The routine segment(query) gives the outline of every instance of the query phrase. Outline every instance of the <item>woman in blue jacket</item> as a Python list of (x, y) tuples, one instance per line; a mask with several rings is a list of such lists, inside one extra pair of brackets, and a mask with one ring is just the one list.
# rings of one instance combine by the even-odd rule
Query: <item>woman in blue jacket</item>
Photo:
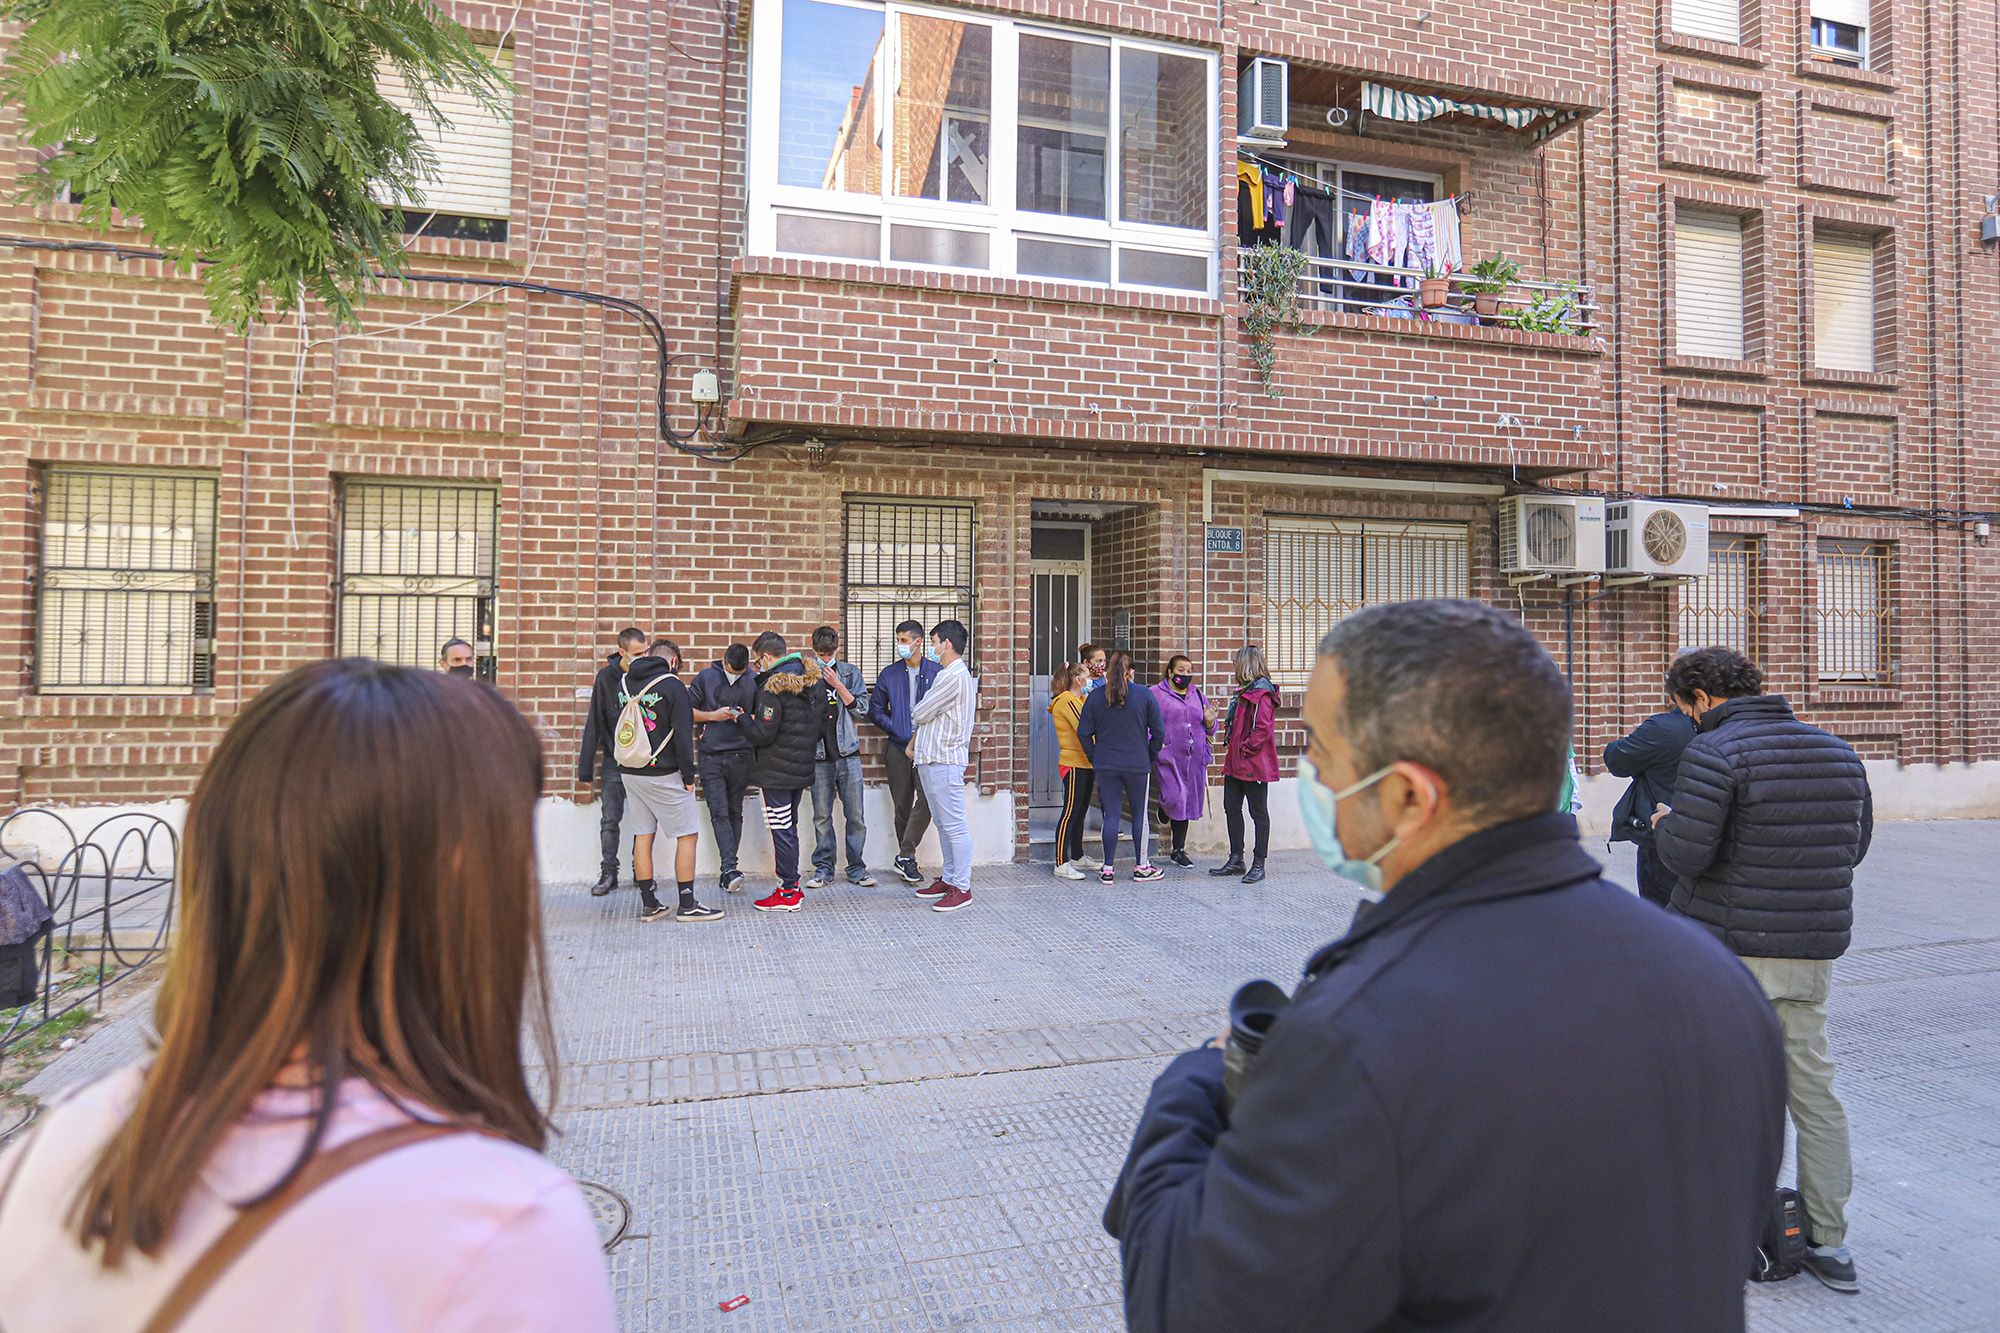
[(1078, 738), (1095, 771), (1103, 826), (1103, 884), (1115, 881), (1113, 864), (1120, 830), (1121, 806), (1129, 812), (1136, 864), (1132, 879), (1139, 881), (1159, 880), (1164, 874), (1148, 860), (1147, 829), (1148, 787), (1153, 766), (1165, 740), (1159, 704), (1150, 689), (1132, 689), (1132, 654), (1119, 650), (1110, 655), (1104, 687), (1090, 692), (1078, 723)]

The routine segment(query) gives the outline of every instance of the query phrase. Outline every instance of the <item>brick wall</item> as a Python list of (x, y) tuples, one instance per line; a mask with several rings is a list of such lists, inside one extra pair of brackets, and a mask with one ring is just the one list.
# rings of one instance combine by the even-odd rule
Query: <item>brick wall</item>
[[(491, 486), (500, 499), (495, 644), (502, 684), (543, 728), (563, 795), (589, 672), (618, 626), (636, 621), (678, 638), (698, 660), (765, 626), (797, 636), (840, 616), (842, 499), (859, 494), (960, 498), (977, 507), (977, 654), (986, 684), (975, 768), (980, 783), (1026, 790), (1025, 575), (1034, 500), (1120, 508), (1099, 522), (1095, 635), (1127, 604), (1146, 670), (1185, 645), (1219, 691), (1231, 650), (1265, 636), (1262, 531), (1268, 513), (1467, 523), (1474, 593), (1517, 608), (1573, 672), (1583, 760), (1651, 709), (1678, 631), (1673, 591), (1513, 589), (1496, 573), (1492, 503), (1267, 483), (1213, 485), (1213, 521), (1246, 529), (1243, 555), (1206, 555), (1201, 537), (1204, 466), (1523, 483), (1808, 507), (1799, 518), (1716, 520), (1759, 539), (1758, 639), (1774, 687), (1871, 754), (1924, 763), (2000, 758), (2000, 704), (1984, 686), (2000, 663), (2000, 560), (1990, 539), (1869, 507), (2000, 509), (2000, 380), (1981, 368), (2000, 310), (2000, 265), (1967, 205), (2000, 179), (1996, 5), (1878, 4), (1880, 70), (1848, 73), (1808, 60), (1792, 9), (1760, 4), (1740, 48), (1665, 33), (1657, 0), (1593, 9), (1551, 0), (1398, 12), (1342, 3), (1126, 5), (1013, 0), (994, 9), (1207, 46), (1221, 54), (1223, 126), (1233, 127), (1237, 60), (1270, 50), (1350, 85), (1377, 74), (1598, 111), (1546, 144), (1469, 124), (1297, 126), (1295, 150), (1360, 166), (1426, 171), (1474, 199), (1464, 230), (1467, 259), (1505, 250), (1536, 274), (1593, 283), (1602, 307), (1593, 338), (1566, 340), (1332, 316), (1280, 341), (1280, 397), (1264, 395), (1247, 374), (1228, 236), (1214, 300), (745, 257), (743, 31), (721, 10), (662, 11), (621, 0), (577, 0), (517, 17), (516, 197), (509, 242), (418, 241), (421, 271), (516, 277), (625, 295), (658, 312), (677, 361), (666, 386), (674, 425), (690, 428), (686, 378), (698, 366), (720, 371), (733, 428), (819, 433), (827, 452), (774, 444), (733, 465), (689, 460), (654, 431), (651, 345), (628, 317), (556, 298), (414, 282), (387, 290), (368, 308), (366, 336), (334, 338), (322, 319), (277, 319), (238, 339), (205, 326), (197, 286), (148, 261), (0, 248), (0, 651), (0, 800), (155, 799), (182, 793), (238, 706), (279, 672), (333, 651), (340, 483), (348, 477), (437, 478)], [(39, 470), (62, 465), (189, 469), (219, 479), (215, 690), (186, 699), (39, 696), (32, 690)], [(1670, 234), (1676, 205), (1734, 209), (1749, 223), (1751, 361), (1716, 367), (1672, 357)], [(1892, 542), (1895, 679), (1873, 687), (1817, 680), (1814, 549), (1829, 535)], [(1809, 247), (1817, 227), (1879, 236), (1882, 367), (1874, 374), (1814, 370)], [(23, 150), (0, 161), (0, 232), (58, 242), (87, 240), (71, 208), (11, 203)], [(487, 34), (507, 27), (509, 8), (460, 4), (455, 12)], [(1216, 199), (1233, 217), (1224, 147)], [(15, 145), (18, 119), (0, 109), (0, 144)]]

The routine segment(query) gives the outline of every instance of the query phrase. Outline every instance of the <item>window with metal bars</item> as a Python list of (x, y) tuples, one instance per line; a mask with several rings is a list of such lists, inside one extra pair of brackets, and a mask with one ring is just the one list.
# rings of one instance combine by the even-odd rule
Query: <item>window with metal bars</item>
[(1758, 626), (1761, 604), (1759, 592), (1759, 541), (1748, 536), (1711, 534), (1706, 577), (1680, 585), (1676, 655), (1694, 648), (1717, 646), (1729, 648), (1756, 662), (1760, 649)]
[(1817, 548), (1818, 679), (1825, 681), (1888, 683), (1893, 676), (1891, 570), (1893, 551), (1891, 544), (1861, 540), (1821, 540)]
[(1275, 683), (1303, 685), (1314, 667), (1319, 640), (1342, 618), (1368, 606), (1414, 599), (1469, 596), (1469, 537), (1464, 525), (1410, 522), (1269, 518), (1265, 536), (1265, 654)]
[(43, 693), (192, 694), (209, 691), (214, 683), (214, 586), (217, 483), (214, 478), (174, 473), (50, 468), (44, 475), (37, 605), (36, 687)]
[(339, 653), (423, 668), (435, 668), (442, 644), (455, 637), (473, 643), (479, 677), (491, 680), (497, 671), (494, 640), (498, 496), (493, 489), (474, 486), (351, 479), (341, 485), (336, 621)]
[(872, 682), (874, 673), (895, 660), (895, 625), (905, 620), (917, 620), (928, 631), (943, 620), (957, 619), (974, 633), (973, 507), (965, 503), (848, 499), (844, 511), (844, 600), (847, 655)]

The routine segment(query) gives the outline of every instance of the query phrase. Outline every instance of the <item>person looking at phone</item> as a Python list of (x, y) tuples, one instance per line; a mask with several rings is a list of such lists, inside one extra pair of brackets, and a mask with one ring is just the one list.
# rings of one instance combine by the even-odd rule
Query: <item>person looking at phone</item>
[(721, 656), (697, 674), (690, 690), (694, 721), (699, 725), (697, 775), (713, 826), (720, 864), (719, 884), (728, 893), (741, 893), (744, 883), (738, 860), (742, 834), (742, 809), (752, 761), (750, 742), (737, 724), (754, 701), (756, 688), (747, 645), (731, 642)]

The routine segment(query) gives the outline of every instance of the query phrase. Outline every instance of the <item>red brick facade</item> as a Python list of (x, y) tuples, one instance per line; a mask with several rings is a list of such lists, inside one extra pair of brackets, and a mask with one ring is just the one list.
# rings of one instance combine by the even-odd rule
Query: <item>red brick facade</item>
[[(1256, 384), (1239, 327), (1233, 225), (1224, 225), (1216, 296), (1178, 296), (745, 254), (746, 7), (681, 10), (577, 0), (547, 10), (453, 3), (475, 30), (513, 33), (519, 89), (510, 241), (419, 240), (419, 271), (548, 282), (633, 299), (658, 312), (675, 357), (666, 392), (675, 428), (692, 426), (691, 372), (720, 373), (719, 435), (786, 435), (733, 464), (690, 460), (655, 432), (653, 352), (632, 319), (553, 296), (421, 282), (392, 285), (370, 304), (359, 336), (280, 318), (236, 339), (207, 326), (197, 286), (148, 261), (14, 246), (0, 256), (0, 659), (0, 803), (153, 800), (182, 794), (235, 709), (276, 673), (335, 651), (339, 487), (345, 478), (439, 478), (494, 487), (499, 513), (493, 628), (498, 680), (543, 726), (561, 795), (587, 798), (569, 779), (587, 673), (619, 625), (635, 621), (676, 637), (703, 661), (727, 640), (771, 625), (795, 636), (843, 616), (843, 501), (852, 496), (946, 497), (975, 505), (975, 656), (986, 685), (975, 769), (983, 787), (1027, 791), (1028, 548), (1035, 514), (1095, 513), (1092, 637), (1107, 643), (1120, 610), (1146, 667), (1185, 647), (1217, 693), (1230, 651), (1265, 636), (1264, 527), (1267, 514), (1466, 523), (1472, 593), (1518, 608), (1573, 673), (1583, 762), (1653, 706), (1678, 630), (1672, 589), (1511, 587), (1499, 572), (1493, 498), (1420, 494), (1424, 479), (1803, 508), (1797, 517), (1717, 517), (1714, 530), (1757, 537), (1756, 644), (1776, 690), (1873, 757), (1927, 765), (2000, 759), (2000, 554), (1961, 517), (2000, 509), (2000, 254), (1978, 240), (1980, 196), (2000, 190), (2000, 4), (1878, 0), (1868, 71), (1812, 60), (1800, 0), (1746, 0), (1742, 46), (1674, 34), (1667, 1), (1446, 3), (1411, 10), (1329, 1), (1147, 5), (1013, 0), (975, 8), (1187, 44), (1219, 56), (1217, 208), (1234, 220), (1235, 69), (1258, 53), (1293, 61), (1294, 154), (1436, 174), (1446, 190), (1469, 194), (1465, 258), (1506, 250), (1533, 274), (1592, 286), (1596, 326), (1581, 338), (1330, 313), (1279, 339), (1275, 397)], [(217, 478), (213, 690), (176, 697), (57, 695), (35, 687), (43, 471), (64, 465), (183, 470)], [(1729, 211), (1745, 220), (1745, 360), (1719, 362), (1675, 356), (1672, 229), (1681, 208)], [(1891, 545), (1890, 680), (1823, 684), (1817, 664), (1816, 544), (1848, 537)], [(1820, 232), (1872, 238), (1876, 256), (1876, 371), (1815, 369), (1812, 247)], [(1365, 78), (1582, 113), (1547, 141), (1473, 123), (1328, 125), (1318, 111)], [(55, 243), (87, 240), (70, 207), (3, 204), (0, 233)], [(1203, 479), (1205, 467), (1402, 479), (1407, 492)], [(32, 160), (0, 110), (0, 196)], [(1242, 554), (1206, 552), (1206, 520), (1245, 530)]]

